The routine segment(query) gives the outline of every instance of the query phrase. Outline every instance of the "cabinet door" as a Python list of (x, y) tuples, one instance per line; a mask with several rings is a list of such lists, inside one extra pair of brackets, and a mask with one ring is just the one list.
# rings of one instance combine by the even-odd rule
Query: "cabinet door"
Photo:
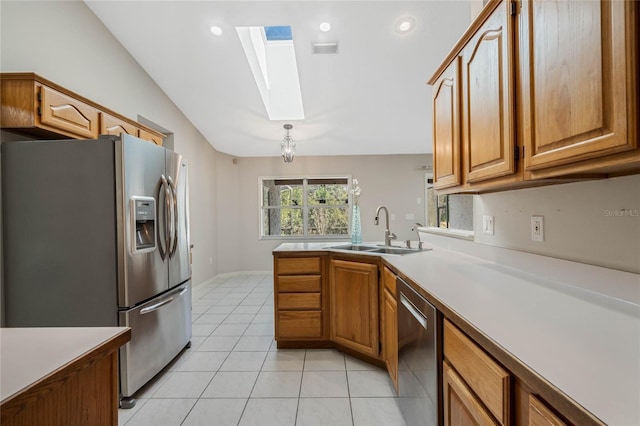
[(144, 140), (146, 140), (152, 142), (157, 145), (162, 146), (163, 144), (163, 138), (160, 136), (144, 130), (143, 129), (139, 129), (139, 133), (138, 137)]
[(48, 130), (57, 131), (63, 134), (82, 138), (95, 139), (98, 135), (99, 121), (98, 117), (99, 113), (97, 109), (72, 97), (44, 85), (40, 87), (40, 97), (41, 101), (39, 113), (41, 126)]
[(434, 187), (438, 189), (461, 185), (461, 161), (460, 152), (461, 146), (460, 133), (459, 76), (458, 59), (457, 57), (441, 75), (433, 86), (433, 97), (432, 101), (433, 113), (433, 154), (434, 176)]
[(378, 267), (374, 264), (337, 260), (331, 260), (330, 272), (331, 326), (331, 337), (335, 342), (364, 354), (376, 357), (379, 355), (378, 298)]
[(637, 96), (636, 89), (637, 33), (632, 11), (636, 2), (608, 1), (523, 0), (519, 19), (521, 31), (519, 35), (519, 49), (521, 56), (519, 75), (522, 87), (522, 132), (525, 148), (525, 170), (532, 171), (637, 149)]
[(566, 426), (566, 424), (549, 409), (539, 400), (532, 395), (529, 395), (529, 402), (528, 406), (529, 410), (529, 419), (528, 426)]
[(118, 118), (106, 113), (101, 113), (101, 117), (100, 134), (117, 135), (124, 133), (137, 137), (138, 133), (138, 128), (131, 124)]
[(505, 0), (494, 11), (480, 27), (463, 50), (462, 67), (463, 92), (462, 96), (463, 116), (463, 146), (466, 181), (472, 183), (514, 174), (516, 170), (515, 155), (513, 76), (513, 21), (508, 10), (510, 2)]
[(499, 425), (490, 416), (482, 404), (469, 389), (454, 369), (444, 362), (443, 367), (443, 384), (444, 406), (444, 426), (480, 425)]
[(386, 288), (384, 294), (383, 323), (383, 342), (382, 342), (385, 364), (397, 393), (398, 389), (398, 345), (397, 304), (396, 297), (390, 293)]

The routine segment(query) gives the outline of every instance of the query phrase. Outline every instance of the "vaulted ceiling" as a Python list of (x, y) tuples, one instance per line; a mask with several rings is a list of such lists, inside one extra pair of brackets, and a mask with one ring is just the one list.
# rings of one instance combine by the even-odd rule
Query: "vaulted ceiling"
[[(292, 136), (297, 145), (297, 155), (338, 155), (431, 153), (431, 90), (426, 81), (470, 23), (470, 2), (457, 0), (427, 1), (103, 1), (86, 0), (88, 6), (194, 125), (217, 150), (236, 156), (279, 156), (284, 123), (293, 124)], [(236, 26), (291, 25), (305, 117), (301, 120), (270, 121), (235, 28)], [(337, 54), (312, 54), (313, 42), (335, 42), (339, 45)], [(415, 19), (415, 29), (403, 35), (393, 27), (403, 16)], [(213, 25), (221, 27), (223, 34), (215, 37), (209, 29)], [(331, 24), (330, 32), (322, 32), (318, 27), (323, 21)]]

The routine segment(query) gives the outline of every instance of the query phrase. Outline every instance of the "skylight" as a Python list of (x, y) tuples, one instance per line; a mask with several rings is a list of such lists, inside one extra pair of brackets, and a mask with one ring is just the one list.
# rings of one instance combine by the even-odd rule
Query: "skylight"
[(264, 28), (263, 26), (267, 41), (288, 40), (293, 40), (292, 37), (291, 26), (269, 26)]
[(291, 26), (268, 26), (266, 27), (236, 27), (237, 32), (267, 113), (270, 120), (297, 120), (304, 119), (304, 115)]

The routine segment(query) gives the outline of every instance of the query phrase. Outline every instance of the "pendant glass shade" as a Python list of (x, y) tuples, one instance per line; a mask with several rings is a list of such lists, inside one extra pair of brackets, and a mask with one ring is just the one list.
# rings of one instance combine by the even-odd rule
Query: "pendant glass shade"
[(294, 160), (296, 144), (295, 143), (290, 135), (290, 131), (293, 126), (289, 124), (285, 124), (284, 127), (286, 133), (281, 144), (281, 152), (283, 159), (285, 163), (290, 163)]

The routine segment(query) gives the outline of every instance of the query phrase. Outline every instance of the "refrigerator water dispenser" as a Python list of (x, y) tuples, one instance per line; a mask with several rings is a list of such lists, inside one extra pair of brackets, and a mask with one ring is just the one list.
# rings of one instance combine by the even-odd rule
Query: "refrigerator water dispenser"
[(156, 214), (155, 199), (151, 197), (137, 197), (131, 197), (131, 206), (134, 232), (132, 235), (132, 250), (133, 254), (150, 252), (156, 249)]

